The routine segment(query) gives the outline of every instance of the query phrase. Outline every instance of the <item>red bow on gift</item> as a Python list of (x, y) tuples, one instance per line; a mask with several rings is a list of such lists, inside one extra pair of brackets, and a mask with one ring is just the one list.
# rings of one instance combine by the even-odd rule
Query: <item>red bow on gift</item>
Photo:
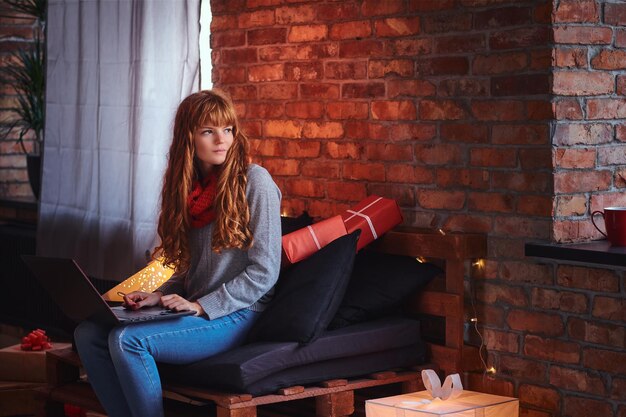
[(22, 338), (22, 342), (20, 346), (21, 350), (38, 351), (52, 348), (52, 345), (47, 335), (46, 337), (45, 331), (40, 329), (36, 329), (26, 336)]

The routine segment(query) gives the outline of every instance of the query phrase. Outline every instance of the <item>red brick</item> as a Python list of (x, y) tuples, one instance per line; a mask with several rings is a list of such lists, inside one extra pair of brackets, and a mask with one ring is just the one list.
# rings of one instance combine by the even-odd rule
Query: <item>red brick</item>
[(526, 214), (534, 216), (538, 216), (551, 217), (553, 210), (552, 196), (530, 195), (523, 195), (518, 197), (517, 210), (519, 214)]
[(594, 168), (596, 159), (596, 150), (592, 148), (556, 148), (554, 152), (554, 166), (558, 168)]
[(290, 26), (288, 36), (287, 38), (290, 43), (306, 42), (314, 42), (321, 41), (326, 39), (328, 35), (328, 27), (325, 25), (302, 25), (298, 26)]
[(615, 207), (626, 206), (626, 194), (620, 191), (612, 192), (592, 195), (590, 199), (590, 212), (594, 212), (598, 210), (603, 210), (604, 207)]
[(242, 131), (252, 137), (258, 137), (262, 136), (262, 126), (261, 122), (256, 121), (244, 120), (242, 122)]
[(572, 216), (581, 216), (587, 213), (587, 200), (586, 196), (582, 195), (568, 195), (564, 196), (558, 196), (556, 200), (556, 216), (563, 216), (567, 217)]
[(402, 1), (394, 0), (385, 1), (371, 0), (364, 0), (361, 5), (361, 13), (365, 16), (374, 16), (391, 14), (395, 14), (404, 11), (404, 5)]
[(307, 138), (334, 139), (340, 138), (344, 136), (344, 131), (343, 127), (341, 123), (333, 122), (305, 122), (302, 132), (302, 135)]
[(305, 141), (289, 141), (284, 144), (283, 154), (281, 156), (288, 158), (315, 158), (320, 155), (321, 145), (319, 142)]
[(379, 143), (373, 144), (365, 144), (365, 156), (368, 161), (374, 160), (379, 161), (413, 161), (413, 153), (410, 145), (403, 145)]
[(518, 393), (519, 394), (520, 404), (528, 404), (543, 409), (551, 410), (555, 411), (559, 409), (560, 405), (560, 395), (557, 390), (541, 386), (526, 384), (521, 384)]
[(504, 101), (500, 100), (478, 101), (479, 100), (472, 102), (471, 107), (472, 112), (478, 120), (503, 121), (522, 120), (524, 117), (523, 103), (516, 101)]
[(216, 32), (212, 32), (210, 40), (212, 48), (217, 48), (232, 47), (241, 46), (245, 45), (246, 39), (246, 35), (245, 31), (241, 30), (228, 30), (230, 31)]
[(608, 190), (611, 184), (612, 175), (610, 171), (602, 170), (591, 171), (587, 170), (584, 171), (580, 170), (578, 171), (568, 171), (555, 173), (554, 178), (554, 189), (556, 193), (575, 193)]
[(281, 43), (285, 43), (286, 41), (287, 32), (286, 28), (262, 28), (264, 29), (249, 30), (247, 34), (248, 44), (251, 45), (263, 45)]
[(459, 102), (451, 100), (440, 100), (436, 101), (432, 100), (421, 100), (419, 103), (419, 118), (422, 120), (458, 120), (467, 118), (467, 114)]
[(260, 47), (258, 50), (258, 56), (261, 61), (286, 61), (295, 59), (298, 51), (296, 46), (268, 46), (266, 47)]
[(260, 65), (252, 66), (248, 68), (248, 80), (251, 82), (260, 82), (275, 81), (279, 81), (284, 79), (284, 64), (267, 64), (265, 65)]
[(287, 100), (296, 98), (298, 95), (298, 86), (295, 84), (272, 83), (259, 86), (259, 99), (280, 100)]
[(212, 35), (213, 34), (219, 31), (228, 30), (233, 28), (233, 20), (232, 16), (225, 16), (213, 15), (212, 17), (210, 27)]
[(265, 139), (261, 140), (255, 139), (250, 139), (250, 146), (252, 155), (270, 156), (283, 156), (281, 146), (282, 142), (277, 140), (271, 140)]
[(622, 350), (618, 351), (614, 351), (592, 348), (585, 348), (583, 354), (583, 365), (588, 368), (615, 374), (622, 375), (626, 374), (626, 351)]
[(368, 118), (369, 112), (369, 107), (367, 103), (363, 102), (347, 102), (332, 102), (328, 103), (327, 110), (328, 117), (331, 119), (364, 119)]
[(517, 166), (516, 149), (506, 148), (472, 148), (470, 151), (470, 166), (495, 167), (513, 167)]
[(626, 47), (626, 29), (616, 29), (615, 32), (616, 33), (615, 38), (615, 46), (621, 48)]
[(296, 23), (310, 23), (315, 21), (316, 17), (316, 9), (311, 5), (301, 5), (299, 6), (287, 6), (276, 8), (275, 13), (276, 23), (280, 25), (290, 25)]
[(296, 179), (292, 180), (291, 179), (286, 181), (284, 187), (284, 191), (286, 195), (306, 197), (313, 197), (317, 198), (325, 196), (324, 184), (320, 182), (309, 180)]
[(550, 234), (549, 226), (550, 224), (549, 219), (533, 219), (526, 217), (495, 217), (494, 222), (494, 231), (497, 235), (504, 236), (529, 238), (544, 239), (548, 239)]
[(403, 96), (419, 97), (420, 96), (430, 96), (435, 95), (436, 89), (434, 85), (428, 81), (411, 79), (411, 80), (390, 79), (386, 82), (388, 91), (386, 95), (390, 98), (395, 98)]
[(365, 184), (361, 183), (340, 181), (342, 182), (329, 182), (326, 184), (328, 197), (335, 200), (344, 201), (359, 201), (367, 196), (367, 192)]
[[(302, 166), (302, 176), (311, 177), (318, 177), (329, 178), (334, 179), (339, 177), (341, 167), (339, 163), (335, 161), (325, 161), (313, 160), (311, 161), (305, 161)], [(329, 184), (327, 183), (327, 189)], [(330, 196), (330, 194), (329, 197), (334, 198)]]
[(562, 0), (556, 8), (554, 20), (558, 23), (566, 22), (575, 23), (599, 23), (599, 8), (595, 0)]
[(275, 16), (273, 10), (258, 10), (260, 11), (238, 13), (238, 28), (248, 28), (255, 27), (272, 26), (275, 22)]
[(422, 167), (416, 167), (405, 164), (388, 164), (386, 167), (386, 178), (387, 182), (395, 182), (409, 184), (431, 184), (433, 180), (433, 174), (432, 170)]
[(290, 216), (295, 217), (300, 215), (305, 209), (304, 201), (301, 199), (290, 199), (283, 196), (281, 203), (282, 208), (281, 209), (281, 216)]
[(384, 56), (384, 45), (382, 41), (366, 39), (368, 40), (345, 41), (340, 44), (339, 55), (342, 58), (367, 58)]
[(507, 285), (493, 284), (484, 282), (481, 286), (477, 288), (477, 298), (478, 300), (491, 305), (505, 304), (522, 307), (528, 304), (526, 293), (521, 287), (516, 287)]
[(461, 162), (462, 156), (458, 146), (442, 144), (430, 144), (426, 145), (416, 145), (414, 150), (417, 161), (427, 165), (444, 165), (442, 166), (456, 165)]
[(267, 169), (272, 175), (285, 176), (294, 176), (300, 174), (300, 164), (298, 161), (291, 159), (265, 159), (263, 162), (263, 167)]
[[(623, 399), (624, 393), (626, 390), (626, 378), (613, 378), (612, 381), (611, 398), (614, 399), (619, 400)], [(623, 417), (623, 414), (618, 414), (619, 417)], [(626, 406), (624, 406), (624, 410), (622, 412), (626, 411)]]
[(284, 115), (284, 108), (282, 105), (263, 103), (256, 103), (252, 102), (247, 105), (246, 118), (259, 119), (267, 119), (278, 118)]
[(596, 240), (602, 237), (600, 234), (592, 225), (590, 220), (555, 220), (553, 223), (553, 241), (557, 243), (577, 242), (587, 240)]
[(530, 74), (526, 75), (516, 75), (497, 77), (491, 77), (491, 91), (493, 96), (525, 96), (543, 94), (549, 93), (549, 74)]
[(225, 49), (221, 51), (221, 59), (223, 64), (240, 64), (257, 63), (257, 52), (256, 48), (238, 48), (236, 49)]
[(343, 163), (343, 179), (376, 181), (385, 181), (385, 168), (383, 164), (363, 163)]
[(557, 120), (579, 120), (583, 119), (582, 109), (579, 102), (575, 99), (570, 99), (566, 98), (557, 101), (555, 105), (555, 114)]
[(327, 62), (325, 65), (325, 74), (327, 79), (349, 79), (347, 80), (364, 79), (367, 75), (367, 63), (363, 61), (344, 62), (341, 61), (337, 62)]
[(548, 339), (533, 335), (526, 335), (524, 339), (524, 353), (528, 356), (550, 361), (554, 362), (576, 364), (580, 363), (581, 354), (580, 349), (578, 344), (563, 341), (555, 339)]
[(536, 264), (525, 262), (505, 261), (500, 263), (500, 278), (507, 281), (515, 283), (528, 283), (538, 285), (550, 285), (553, 283), (552, 272), (552, 268), (548, 265)]
[(496, 351), (514, 353), (519, 352), (519, 336), (513, 333), (489, 329), (484, 329), (483, 334), (485, 346), (489, 351)]
[[(531, 304), (534, 308), (570, 312), (582, 314), (588, 312), (588, 301), (586, 295), (580, 293), (554, 290), (542, 288), (533, 288), (531, 295)], [(571, 330), (567, 331), (571, 334)]]
[(494, 144), (521, 145), (535, 145), (542, 144), (546, 145), (550, 143), (549, 128), (546, 124), (530, 124), (514, 125), (506, 124), (504, 125), (495, 125), (491, 127), (492, 131), (492, 141)]
[(475, 372), (469, 372), (465, 374), (467, 379), (466, 385), (466, 389), (503, 396), (514, 396), (514, 386), (511, 381), (501, 378), (501, 375), (487, 376), (483, 373)]
[(551, 169), (553, 168), (552, 159), (548, 147), (537, 147), (535, 148), (520, 149), (518, 155), (519, 160), (522, 170)]
[(612, 292), (619, 292), (619, 277), (613, 270), (595, 268), (581, 267), (566, 265), (559, 265), (557, 269), (557, 284), (564, 287), (589, 290), (591, 291)]
[(511, 195), (498, 193), (485, 193), (473, 192), (469, 194), (468, 201), (468, 208), (473, 211), (488, 212), (512, 212), (514, 207), (514, 199)]
[(285, 78), (290, 81), (317, 80), (324, 78), (324, 72), (322, 62), (289, 62), (284, 65)]
[(474, 16), (474, 28), (483, 30), (501, 27), (528, 25), (532, 22), (531, 17), (531, 9), (522, 7), (500, 7), (498, 8), (476, 12)]
[(476, 53), (481, 52), (486, 50), (486, 43), (484, 35), (480, 34), (476, 35), (470, 35), (466, 34), (464, 35), (459, 35), (440, 37), (435, 38), (434, 43), (434, 51), (438, 54), (451, 54), (472, 52)]
[(591, 343), (604, 345), (610, 347), (622, 348), (626, 347), (626, 329), (621, 324), (608, 324), (589, 321), (574, 317), (570, 317), (567, 324), (568, 334), (571, 339), (575, 339)]
[(427, 141), (433, 139), (436, 133), (436, 128), (434, 124), (411, 123), (413, 124), (395, 124), (390, 128), (389, 132), (390, 140), (395, 142), (400, 141), (416, 140), (417, 141)]
[(290, 102), (285, 104), (285, 112), (288, 117), (299, 119), (317, 119), (322, 117), (324, 113), (324, 106), (323, 102), (318, 101), (314, 101), (304, 102), (299, 101), (295, 102)]
[(626, 51), (620, 50), (605, 50), (600, 51), (597, 55), (592, 58), (591, 63), (592, 68), (596, 69), (611, 70), (615, 70), (626, 69)]
[(247, 81), (246, 74), (246, 69), (242, 67), (228, 67), (222, 68), (214, 69), (214, 82), (222, 84), (234, 84), (243, 83)]
[(405, 100), (403, 101), (372, 101), (371, 108), (372, 118), (376, 120), (415, 120), (417, 115), (415, 104), (411, 101)]
[(461, 13), (455, 12), (453, 13), (437, 13), (424, 16), (423, 21), (423, 31), (426, 33), (442, 33), (444, 34), (454, 32), (468, 32), (472, 27), (472, 13)]
[(375, 21), (375, 31), (377, 36), (382, 37), (403, 37), (416, 35), (420, 33), (420, 16), (408, 17), (404, 18), (394, 17)]
[(529, 47), (534, 47), (538, 45), (543, 45), (550, 41), (551, 30), (548, 27), (538, 26), (514, 29), (491, 33), (489, 36), (489, 45), (492, 50), (505, 49), (519, 49)]
[(583, 47), (557, 47), (555, 50), (555, 66), (561, 68), (587, 68), (587, 59), (588, 49)]
[(465, 193), (462, 191), (448, 191), (432, 190), (422, 189), (418, 195), (418, 202), (421, 207), (425, 209), (435, 209), (458, 210), (463, 208), (465, 204)]
[(507, 317), (507, 323), (512, 330), (522, 331), (535, 334), (539, 334), (553, 337), (562, 336), (564, 332), (564, 327), (562, 318), (559, 315), (528, 311), (518, 310), (511, 310)]
[(537, 100), (528, 100), (524, 102), (526, 106), (526, 112), (528, 120), (533, 121), (545, 121), (545, 122), (554, 120), (554, 115), (552, 103), (550, 101), (543, 99)]
[(469, 72), (469, 62), (467, 57), (438, 57), (436, 58), (429, 58), (418, 61), (418, 72), (422, 75), (442, 76), (445, 75), (467, 75)]
[(315, 60), (327, 58), (333, 58), (338, 56), (339, 50), (339, 46), (335, 43), (325, 43), (323, 44), (307, 44), (299, 45), (296, 54), (296, 58), (300, 60)]
[(553, 68), (553, 50), (547, 46), (543, 48), (530, 51), (530, 64), (529, 69), (537, 71), (547, 71), (551, 72)]
[(516, 356), (502, 355), (500, 358), (500, 364), (498, 371), (505, 375), (507, 375), (519, 380), (530, 380), (538, 382), (543, 382), (546, 378), (547, 368), (546, 364), (539, 362), (522, 358)]
[[(473, 214), (471, 215), (449, 215), (441, 228), (446, 231), (476, 233), (487, 233), (491, 231), (491, 221), (490, 217)], [(497, 297), (504, 298), (501, 294)], [(482, 299), (486, 298), (483, 294)], [(432, 222), (429, 226), (432, 226)]]
[(541, 193), (546, 192), (552, 188), (552, 176), (542, 172), (512, 172), (508, 171), (499, 172), (497, 171), (492, 173), (492, 186), (497, 189), (506, 189), (512, 191), (535, 192)]
[(387, 141), (389, 138), (389, 127), (384, 123), (378, 123), (367, 121), (360, 121), (350, 120), (345, 123), (346, 137), (354, 139), (371, 139), (381, 141)]
[(599, 416), (612, 416), (612, 409), (611, 404), (603, 400), (598, 400), (578, 397), (564, 396), (563, 401), (564, 415), (571, 417), (589, 417), (590, 410), (592, 410), (593, 414)]
[(338, 23), (331, 25), (329, 35), (330, 39), (338, 40), (351, 39), (360, 39), (369, 37), (372, 33), (372, 28), (369, 20), (363, 20), (361, 21), (355, 21)]
[(462, 96), (479, 97), (483, 97), (488, 95), (489, 84), (487, 80), (464, 78), (462, 79), (456, 79), (444, 80), (440, 83), (439, 90), (439, 94), (444, 97), (457, 97)]
[(264, 123), (264, 132), (265, 136), (273, 137), (288, 138), (300, 138), (302, 135), (302, 123), (297, 121), (277, 120), (269, 120)]
[(473, 58), (472, 65), (472, 70), (473, 74), (497, 74), (508, 73), (522, 70), (528, 67), (529, 63), (528, 54), (521, 52), (511, 52), (506, 53), (483, 55), (477, 55)]
[(361, 154), (362, 150), (361, 146), (355, 143), (337, 142), (327, 142), (325, 145), (326, 149), (326, 153), (332, 158), (337, 159), (359, 159)]
[(622, 298), (614, 298), (610, 297), (596, 296), (593, 303), (592, 312), (593, 316), (609, 320), (626, 322), (626, 299)]
[(590, 26), (556, 26), (553, 31), (554, 35), (554, 41), (558, 44), (610, 44), (613, 36), (611, 28)]
[(310, 84), (300, 84), (300, 94), (302, 98), (316, 98), (335, 99), (339, 97), (339, 86), (335, 84), (325, 83), (314, 83)]
[(616, 93), (619, 95), (626, 95), (626, 76), (618, 75), (617, 78), (617, 84)]
[(356, 19), (359, 15), (359, 8), (357, 4), (340, 2), (342, 3), (326, 4), (322, 4), (318, 5), (317, 10), (317, 19), (324, 21), (332, 21), (350, 19)]
[(577, 96), (599, 95), (612, 93), (614, 90), (614, 79), (611, 73), (595, 72), (559, 71), (553, 72), (553, 93), (560, 95)]
[(604, 20), (606, 24), (618, 26), (626, 26), (626, 4), (616, 3), (617, 4), (606, 3), (604, 13)]
[(557, 123), (554, 135), (554, 144), (558, 146), (587, 145), (595, 145), (608, 143), (613, 140), (613, 133), (612, 126), (608, 124), (594, 123)]
[(440, 138), (441, 136), (442, 141), (451, 142), (478, 143), (486, 143), (489, 141), (488, 128), (486, 125), (472, 124), (466, 124), (443, 124), (440, 129), (441, 129)]
[(385, 96), (385, 83), (381, 82), (374, 82), (370, 83), (346, 83), (342, 85), (342, 92), (341, 94), (342, 98), (380, 98)]
[(626, 164), (626, 143), (625, 144), (607, 147), (602, 147), (598, 149), (598, 166), (622, 165)]
[(378, 184), (368, 184), (368, 193), (371, 195), (378, 195), (395, 200), (401, 207), (415, 207), (415, 193), (412, 186), (404, 184), (397, 184), (382, 183)]
[(626, 99), (589, 99), (587, 102), (587, 119), (621, 119), (626, 118)]
[(414, 61), (406, 59), (402, 60), (397, 59), (395, 60), (370, 60), (368, 64), (368, 76), (370, 79), (379, 78), (383, 78), (387, 76), (408, 77), (412, 77), (414, 74)]
[(454, 0), (409, 0), (408, 11), (431, 11), (448, 9), (452, 9), (454, 6)]
[(431, 53), (432, 49), (432, 39), (428, 38), (420, 39), (406, 39), (400, 38), (398, 39), (390, 39), (385, 43), (385, 47), (388, 52), (387, 55), (396, 57), (403, 56), (415, 57), (417, 55), (423, 55)]

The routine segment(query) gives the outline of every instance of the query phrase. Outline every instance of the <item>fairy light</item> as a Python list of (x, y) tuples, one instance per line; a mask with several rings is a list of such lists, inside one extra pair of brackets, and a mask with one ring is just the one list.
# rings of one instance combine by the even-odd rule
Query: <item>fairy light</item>
[(438, 227), (437, 232), (443, 236), (447, 235), (446, 234), (444, 230), (440, 228), (439, 229)]
[(419, 256), (415, 258), (419, 263), (427, 263), (427, 259), (425, 257)]
[(485, 260), (481, 258), (478, 258), (480, 259), (476, 259), (473, 263), (472, 261), (472, 266), (476, 267), (477, 268), (481, 269), (485, 267)]
[[(485, 375), (495, 375), (497, 371), (494, 366), (488, 366), (487, 362), (488, 360), (488, 352), (484, 338), (478, 326), (478, 320), (475, 302), (474, 285), (473, 287), (474, 280), (470, 278), (470, 300), (473, 313), (473, 317), (470, 318), (470, 323), (473, 323), (474, 330), (480, 339), (479, 358), (483, 367)], [(479, 271), (484, 271), (486, 264), (486, 260), (482, 258), (477, 258), (470, 264)]]

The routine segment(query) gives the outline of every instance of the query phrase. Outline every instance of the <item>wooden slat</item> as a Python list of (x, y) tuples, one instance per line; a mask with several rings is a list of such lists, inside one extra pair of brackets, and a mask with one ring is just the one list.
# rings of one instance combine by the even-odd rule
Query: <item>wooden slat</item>
[(463, 301), (462, 296), (447, 293), (430, 291), (422, 291), (412, 296), (409, 300), (408, 307), (412, 312), (420, 313), (438, 316), (456, 318), (463, 318), (463, 309), (459, 307)]
[(292, 395), (297, 394), (304, 392), (304, 386), (294, 386), (290, 387), (279, 389), (278, 394), (288, 396)]
[(431, 343), (427, 343), (430, 356), (430, 360), (438, 364), (440, 368), (448, 373), (453, 372), (461, 372), (457, 365), (461, 363), (461, 350), (435, 344)]

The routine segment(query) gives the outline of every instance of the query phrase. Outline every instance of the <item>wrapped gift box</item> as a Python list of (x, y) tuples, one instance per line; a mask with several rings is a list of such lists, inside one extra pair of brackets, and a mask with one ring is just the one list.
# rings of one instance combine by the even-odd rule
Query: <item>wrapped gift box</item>
[[(52, 349), (37, 351), (25, 351), (20, 349), (20, 344), (0, 349), (0, 380), (5, 381), (36, 382), (46, 382), (46, 352)], [(72, 345), (68, 343), (53, 343), (53, 349), (65, 349)]]
[(462, 391), (459, 396), (453, 399), (442, 400), (432, 398), (427, 390), (414, 393), (370, 400), (366, 400), (366, 417), (431, 417), (435, 416), (458, 417), (519, 417), (519, 400), (516, 398), (500, 396), (471, 391)]
[(333, 217), (326, 219), (283, 236), (282, 238), (283, 258), (283, 265), (293, 264), (305, 259), (331, 242), (336, 239), (347, 234), (346, 228), (341, 216), (338, 215)]
[(42, 383), (12, 382), (6, 382), (0, 381), (0, 416), (5, 417), (20, 415), (34, 415), (36, 410), (35, 394), (34, 389), (46, 386)]
[(361, 229), (361, 234), (357, 246), (357, 250), (359, 250), (389, 230), (403, 221), (402, 215), (396, 201), (378, 196), (369, 196), (351, 209), (344, 212), (341, 216), (344, 222), (348, 233)]

